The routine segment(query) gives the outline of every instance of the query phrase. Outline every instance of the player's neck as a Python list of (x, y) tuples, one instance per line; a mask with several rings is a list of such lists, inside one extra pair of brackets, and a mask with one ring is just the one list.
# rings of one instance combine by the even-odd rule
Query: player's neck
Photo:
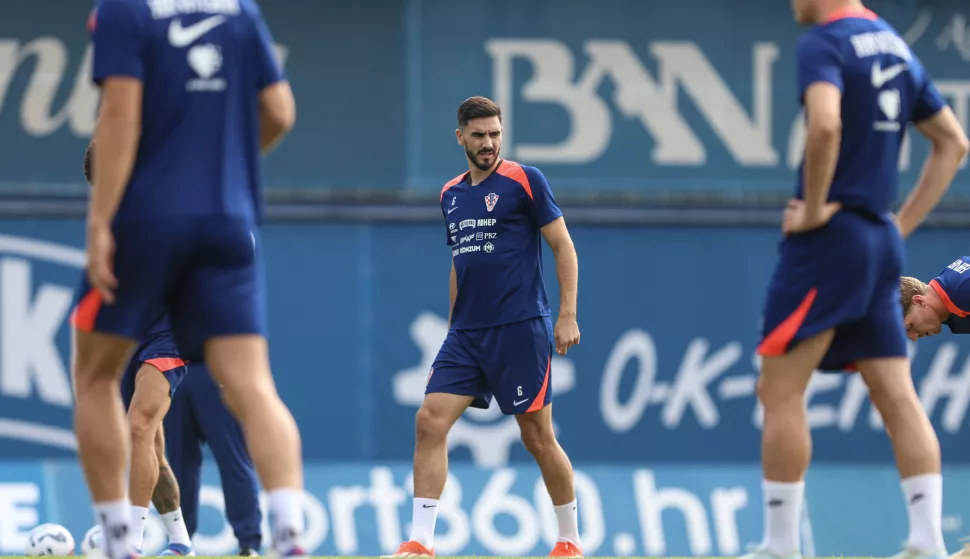
[(490, 176), (501, 163), (503, 159), (497, 157), (495, 162), (488, 170), (483, 170), (469, 162), (470, 175), (469, 176), (471, 186), (476, 186)]
[(861, 0), (833, 0), (818, 14), (820, 23), (829, 21), (835, 15), (840, 13), (859, 12), (865, 11), (866, 9)]
[(932, 295), (927, 298), (927, 304), (940, 320), (945, 320), (949, 317), (950, 313), (942, 299), (932, 288), (928, 292)]

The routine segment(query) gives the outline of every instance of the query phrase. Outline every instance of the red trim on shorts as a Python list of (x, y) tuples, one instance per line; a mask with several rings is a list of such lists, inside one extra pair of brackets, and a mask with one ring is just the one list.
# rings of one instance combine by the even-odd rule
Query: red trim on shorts
[(145, 363), (151, 365), (163, 373), (181, 367), (185, 366), (186, 363), (180, 358), (154, 358), (143, 361)]
[(95, 327), (96, 318), (103, 303), (103, 299), (101, 294), (96, 288), (91, 288), (80, 300), (77, 306), (72, 313), (70, 319), (70, 323), (75, 329), (85, 332), (93, 332)]
[(804, 322), (817, 294), (817, 288), (812, 288), (794, 311), (770, 333), (766, 336), (757, 349), (757, 354), (764, 356), (779, 356), (787, 353), (789, 345)]
[(530, 406), (525, 413), (534, 412), (543, 409), (545, 397), (547, 391), (551, 365), (551, 355), (547, 362), (547, 366), (542, 385), (538, 394)]

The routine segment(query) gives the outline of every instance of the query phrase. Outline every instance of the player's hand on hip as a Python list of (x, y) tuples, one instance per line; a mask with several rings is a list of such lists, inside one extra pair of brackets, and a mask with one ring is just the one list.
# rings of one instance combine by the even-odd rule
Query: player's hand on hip
[(788, 205), (784, 213), (783, 218), (782, 230), (786, 234), (807, 232), (820, 227), (829, 222), (833, 215), (841, 209), (841, 204), (834, 202), (826, 202), (817, 213), (810, 213), (806, 204), (801, 200), (794, 199), (789, 201)]
[(100, 223), (89, 223), (87, 235), (87, 271), (88, 279), (92, 286), (100, 292), (103, 300), (106, 304), (111, 304), (115, 301), (114, 290), (117, 286), (118, 282), (113, 272), (113, 267), (115, 248), (115, 240), (109, 225)]
[(560, 314), (554, 328), (554, 339), (557, 353), (561, 355), (565, 355), (570, 347), (580, 344), (580, 334), (576, 317), (574, 314), (566, 315)]

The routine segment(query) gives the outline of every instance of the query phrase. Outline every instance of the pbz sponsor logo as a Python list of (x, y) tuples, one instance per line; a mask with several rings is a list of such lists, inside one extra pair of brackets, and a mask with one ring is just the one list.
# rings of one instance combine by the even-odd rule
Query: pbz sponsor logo
[(16, 442), (36, 445), (38, 456), (51, 454), (52, 449), (76, 451), (76, 441), (71, 425), (71, 412), (73, 397), (69, 368), (69, 334), (67, 323), (74, 297), (74, 285), (85, 262), (84, 252), (73, 247), (22, 237), (0, 235), (0, 450)]

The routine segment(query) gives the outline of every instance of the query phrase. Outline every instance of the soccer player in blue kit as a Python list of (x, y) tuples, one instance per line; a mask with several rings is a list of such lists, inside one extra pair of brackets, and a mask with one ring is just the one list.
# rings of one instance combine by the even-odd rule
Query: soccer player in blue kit
[(238, 422), (223, 404), (218, 387), (202, 363), (188, 363), (189, 371), (172, 400), (171, 406), (163, 421), (169, 464), (181, 490), (181, 508), (188, 534), (195, 535), (198, 524), (199, 498), (201, 487), (201, 469), (203, 462), (202, 444), (208, 444), (219, 471), (225, 507), (225, 514), (239, 543), (239, 556), (256, 556), (261, 546), (261, 527), (262, 517), (259, 505), (259, 492), (257, 476), (245, 445), (244, 435)]
[[(162, 422), (169, 409), (170, 403), (187, 370), (171, 334), (166, 316), (160, 314), (153, 324), (148, 335), (138, 346), (124, 373), (121, 383), (121, 396), (127, 415), (131, 439), (131, 458), (129, 472), (129, 497), (131, 501), (131, 528), (128, 539), (132, 548), (140, 555), (149, 512), (149, 504), (153, 502), (163, 521), (169, 541), (167, 549), (160, 555), (194, 556), (195, 554), (180, 505), (179, 485), (166, 458)], [(85, 178), (89, 185), (93, 185), (92, 175), (93, 141), (85, 151), (83, 169)]]
[[(762, 356), (758, 393), (764, 412), (762, 450), (764, 514), (764, 540), (747, 558), (799, 557), (800, 527), (804, 497), (804, 475), (811, 459), (811, 440), (804, 395), (814, 370), (857, 370), (868, 385), (871, 399), (886, 423), (900, 472), (911, 529), (904, 550), (896, 557), (910, 559), (946, 557), (942, 531), (942, 486), (939, 442), (914, 389), (906, 349), (906, 336), (899, 304), (899, 278), (905, 255), (903, 239), (919, 226), (945, 193), (967, 151), (968, 142), (955, 117), (904, 40), (890, 26), (856, 0), (792, 0), (797, 21), (814, 25), (798, 43), (796, 54), (798, 94), (805, 108), (806, 142), (796, 195), (785, 212), (779, 259), (768, 290), (758, 354)], [(931, 141), (931, 153), (918, 183), (895, 217), (889, 209), (898, 193), (899, 150), (909, 122)]]
[[(467, 407), (488, 408), (493, 396), (504, 414), (516, 416), (524, 444), (539, 465), (558, 520), (559, 538), (550, 556), (581, 557), (572, 469), (568, 458), (556, 440), (552, 424), (550, 368), (553, 349), (563, 354), (581, 339), (577, 322), (578, 261), (565, 221), (546, 180), (538, 169), (501, 159), (502, 127), (501, 109), (488, 98), (472, 97), (459, 106), (457, 140), (464, 147), (469, 170), (444, 185), (440, 199), (446, 225), (446, 240), (451, 249), (449, 332), (431, 368), (424, 401), (416, 416), (416, 443), (414, 455), (414, 498), (411, 537), (392, 555), (398, 557), (434, 556), (433, 539), (439, 501), (447, 476), (447, 433)], [(553, 329), (542, 273), (541, 238), (545, 239), (555, 255), (560, 292), (559, 316)]]
[(139, 340), (144, 340), (160, 311), (167, 313), (178, 348), (187, 361), (205, 360), (246, 433), (247, 444), (268, 495), (274, 555), (301, 556), (304, 498), (299, 429), (277, 392), (270, 368), (266, 336), (262, 264), (253, 241), (262, 221), (261, 155), (283, 137), (295, 121), (295, 104), (268, 29), (253, 0), (209, 0), (203, 3), (154, 0), (99, 0), (88, 22), (93, 39), (93, 80), (101, 89), (100, 110), (95, 132), (94, 179), (87, 219), (87, 262), (73, 323), (76, 390), (75, 422), (80, 458), (104, 537), (104, 550), (111, 559), (129, 558), (128, 534), (131, 529), (125, 475), (130, 443), (118, 382)]
[(907, 335), (912, 340), (939, 334), (944, 323), (953, 334), (970, 334), (970, 275), (970, 256), (963, 256), (951, 263), (936, 277), (927, 284), (913, 277), (901, 277), (900, 282), (900, 299)]
[[(927, 284), (914, 277), (900, 277), (900, 301), (907, 335), (912, 340), (939, 334), (944, 323), (953, 334), (970, 334), (970, 273), (970, 256), (962, 256), (949, 265)], [(950, 559), (966, 558), (970, 557), (970, 542), (962, 550), (953, 554)]]

